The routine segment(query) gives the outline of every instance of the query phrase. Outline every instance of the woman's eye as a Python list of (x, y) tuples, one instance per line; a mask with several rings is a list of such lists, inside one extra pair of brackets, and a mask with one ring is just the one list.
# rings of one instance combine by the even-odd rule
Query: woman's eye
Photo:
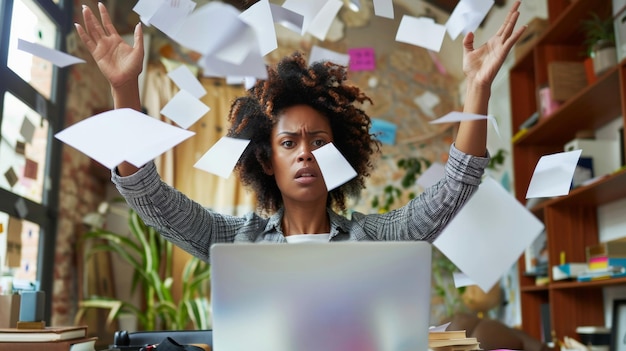
[(285, 141), (283, 141), (282, 144), (283, 147), (290, 148), (294, 146), (294, 142), (289, 140)]
[(321, 139), (317, 140), (316, 139), (313, 143), (314, 146), (319, 147), (324, 146), (326, 143), (326, 141)]

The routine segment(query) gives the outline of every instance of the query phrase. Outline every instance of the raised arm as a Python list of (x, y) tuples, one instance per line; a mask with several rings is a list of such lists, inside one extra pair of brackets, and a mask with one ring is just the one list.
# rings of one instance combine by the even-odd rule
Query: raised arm
[[(526, 26), (514, 30), (519, 14), (520, 0), (514, 3), (505, 20), (495, 35), (488, 40), (484, 45), (474, 49), (474, 33), (468, 33), (463, 42), (464, 49), (463, 68), (466, 78), (467, 88), (464, 108), (464, 112), (484, 115), (488, 114), (488, 104), (491, 93), (491, 86), (494, 79), (510, 50), (525, 30)], [(486, 153), (487, 125), (487, 120), (478, 120), (474, 121), (464, 121), (460, 123), (455, 145), (459, 150), (467, 154), (483, 157)]]
[[(135, 28), (134, 35), (134, 46), (127, 44), (114, 28), (105, 6), (99, 1), (98, 7), (102, 24), (97, 18), (89, 7), (83, 5), (82, 11), (84, 22), (84, 27), (77, 23), (75, 27), (80, 38), (89, 51), (103, 74), (110, 84), (115, 108), (131, 108), (137, 110), (141, 109), (138, 80), (139, 75), (142, 70), (144, 52), (142, 28), (139, 22)], [(137, 168), (130, 164), (124, 163), (118, 166), (118, 172), (123, 176), (135, 173)]]

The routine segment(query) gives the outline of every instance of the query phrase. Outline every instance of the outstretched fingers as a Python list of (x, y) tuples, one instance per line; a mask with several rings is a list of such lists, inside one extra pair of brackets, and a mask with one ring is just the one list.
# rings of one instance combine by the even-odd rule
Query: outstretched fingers
[(105, 34), (108, 35), (118, 35), (118, 34), (111, 20), (107, 10), (105, 6), (102, 2), (98, 2), (98, 7), (101, 19), (102, 19), (102, 25), (104, 29)]
[(95, 49), (96, 45), (96, 44), (80, 24), (76, 23), (75, 22), (75, 27), (77, 31), (78, 35), (81, 40), (85, 45), (90, 52), (91, 52)]
[(106, 36), (106, 34), (103, 29), (98, 20), (92, 11), (87, 5), (83, 5), (82, 11), (84, 22), (84, 28), (86, 32), (91, 38), (93, 41), (98, 42), (100, 38)]
[(519, 16), (519, 12), (518, 10), (521, 3), (519, 0), (514, 3), (505, 20), (495, 35), (503, 38), (503, 41), (508, 39), (512, 32), (516, 24), (517, 20)]

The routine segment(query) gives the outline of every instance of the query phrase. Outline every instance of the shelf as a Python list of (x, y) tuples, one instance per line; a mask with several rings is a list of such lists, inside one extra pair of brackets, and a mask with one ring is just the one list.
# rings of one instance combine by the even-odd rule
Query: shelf
[(626, 170), (622, 170), (614, 174), (606, 177), (586, 186), (582, 186), (571, 190), (568, 195), (544, 201), (531, 209), (533, 213), (540, 211), (549, 206), (571, 206), (575, 205), (592, 206), (600, 206), (626, 197)]
[(538, 41), (538, 45), (558, 43), (560, 45), (566, 44), (575, 45), (583, 42), (584, 37), (581, 30), (580, 22), (590, 17), (590, 13), (595, 12), (602, 16), (611, 16), (611, 2), (602, 3), (597, 1), (584, 0), (586, 1), (575, 1), (555, 19), (554, 23)]
[(606, 286), (619, 285), (626, 284), (626, 278), (616, 278), (610, 279), (598, 280), (586, 282), (571, 281), (561, 282), (556, 282), (550, 283), (549, 288), (552, 289), (570, 289), (593, 288), (601, 288)]
[[(617, 95), (619, 94), (619, 64), (608, 71), (593, 84), (588, 86), (564, 103), (560, 108), (547, 118), (542, 119), (515, 142), (515, 145), (563, 145), (575, 138), (576, 132), (582, 130), (595, 130), (616, 118), (621, 114), (621, 102)], [(591, 115), (599, 111), (603, 112), (600, 117)]]
[(532, 292), (547, 292), (549, 289), (549, 285), (545, 284), (547, 285), (536, 285), (522, 286), (520, 289), (520, 291), (525, 293)]

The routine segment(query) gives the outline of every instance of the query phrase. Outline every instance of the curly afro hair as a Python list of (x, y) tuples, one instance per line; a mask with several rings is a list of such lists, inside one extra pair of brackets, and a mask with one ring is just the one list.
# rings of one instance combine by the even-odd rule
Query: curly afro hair
[(335, 137), (333, 143), (356, 171), (357, 176), (341, 186), (330, 191), (327, 205), (342, 212), (346, 211), (346, 197), (358, 196), (365, 185), (365, 181), (373, 167), (371, 156), (380, 151), (380, 142), (369, 132), (371, 121), (368, 115), (361, 109), (356, 107), (355, 103), (373, 102), (359, 88), (346, 82), (347, 76), (347, 68), (328, 62), (319, 61), (308, 66), (302, 54), (298, 52), (284, 58), (274, 67), (268, 68), (268, 78), (257, 82), (243, 97), (238, 98), (232, 103), (229, 117), (230, 127), (227, 134), (230, 137), (252, 140), (237, 163), (235, 170), (243, 183), (256, 193), (259, 209), (267, 213), (273, 213), (282, 206), (282, 196), (274, 177), (265, 173), (263, 165), (270, 165), (272, 128), (276, 124), (278, 115), (286, 108), (296, 105), (308, 105), (327, 117)]

